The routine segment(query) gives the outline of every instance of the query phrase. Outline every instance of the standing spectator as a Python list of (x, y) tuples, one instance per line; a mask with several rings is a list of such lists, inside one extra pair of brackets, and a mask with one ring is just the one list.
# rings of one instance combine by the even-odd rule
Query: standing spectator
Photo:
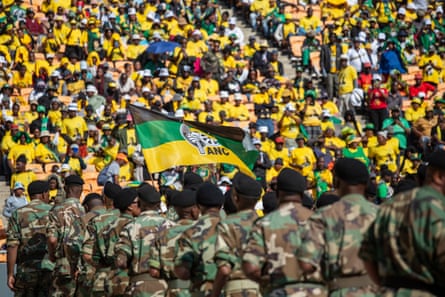
[(378, 74), (374, 74), (373, 77), (372, 84), (373, 84), (372, 88), (368, 90), (368, 101), (370, 120), (374, 125), (377, 130), (381, 130), (382, 124), (384, 120), (388, 117), (387, 103), (388, 97), (388, 91), (381, 86), (382, 77)]
[(321, 47), (320, 56), (320, 67), (324, 82), (328, 95), (328, 97), (331, 101), (333, 97), (337, 97), (338, 89), (338, 72), (340, 69), (340, 57), (342, 54), (342, 48), (338, 41), (336, 34), (332, 32), (329, 35), (329, 42)]
[(343, 114), (347, 110), (354, 110), (350, 102), (350, 98), (354, 89), (358, 86), (357, 82), (358, 76), (355, 68), (348, 64), (348, 56), (343, 53), (340, 57), (341, 62), (338, 76), (339, 78), (339, 99), (337, 103), (340, 113)]

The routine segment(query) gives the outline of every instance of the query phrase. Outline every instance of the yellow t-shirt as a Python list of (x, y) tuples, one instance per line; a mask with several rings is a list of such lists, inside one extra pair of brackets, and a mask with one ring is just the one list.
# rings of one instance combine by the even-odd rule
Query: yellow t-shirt
[(352, 92), (354, 88), (354, 81), (357, 80), (357, 73), (354, 67), (350, 66), (348, 66), (343, 69), (340, 70), (339, 75), (339, 93), (340, 95), (347, 94)]
[(30, 183), (36, 180), (37, 180), (37, 178), (34, 172), (30, 171), (23, 171), (25, 172), (16, 173), (12, 174), (11, 179), (11, 184), (10, 182), (11, 188), (12, 191), (16, 182), (18, 182), (22, 183), (25, 189), (24, 193), (29, 201), (29, 196), (27, 192), (28, 186)]
[(302, 175), (306, 177), (310, 175), (312, 173), (314, 166), (316, 162), (316, 159), (312, 149), (308, 147), (304, 147), (300, 148), (295, 148), (291, 153), (291, 159), (290, 164), (293, 164), (304, 167), (301, 169), (296, 168)]
[(82, 137), (84, 133), (88, 131), (87, 125), (85, 121), (82, 117), (78, 116), (73, 117), (75, 118), (65, 118), (62, 122), (62, 131), (61, 129), (62, 134), (65, 134), (72, 138), (75, 138), (79, 133)]
[(291, 139), (295, 139), (300, 132), (299, 126), (295, 121), (295, 120), (287, 116), (286, 115), (283, 119), (280, 129), (280, 133), (283, 137)]

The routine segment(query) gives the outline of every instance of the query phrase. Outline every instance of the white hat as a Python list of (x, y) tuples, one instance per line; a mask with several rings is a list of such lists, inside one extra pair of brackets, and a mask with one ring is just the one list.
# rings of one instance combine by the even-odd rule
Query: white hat
[(218, 182), (218, 185), (220, 185), (224, 183), (226, 183), (230, 185), (232, 185), (232, 183), (230, 179), (226, 176), (222, 176)]
[(78, 109), (77, 104), (75, 103), (70, 103), (68, 106), (68, 111), (76, 111), (77, 113)]
[(155, 13), (153, 11), (149, 11), (151, 12), (147, 13), (146, 18), (152, 20), (154, 20), (156, 17)]
[(234, 100), (239, 101), (237, 100), (242, 100), (243, 98), (241, 93), (235, 93), (234, 96)]
[(229, 97), (229, 93), (226, 91), (220, 91), (220, 98), (228, 98)]
[(381, 136), (387, 138), (387, 131), (380, 131), (376, 134), (379, 136)]
[(91, 124), (87, 126), (89, 132), (90, 131), (98, 131), (98, 129), (96, 125)]
[(81, 20), (81, 24), (83, 25), (86, 25), (88, 22), (89, 21), (85, 18)]
[(360, 37), (361, 42), (365, 43), (367, 38), (367, 34), (365, 32), (361, 31), (358, 35), (359, 39)]
[(348, 60), (348, 55), (346, 54), (342, 54), (341, 56), (340, 54), (340, 59)]
[(296, 111), (296, 109), (294, 105), (295, 104), (289, 103), (287, 103), (285, 107), (286, 110), (289, 111)]
[(174, 17), (175, 16), (173, 12), (169, 10), (170, 11), (166, 11), (164, 15), (166, 19), (167, 18)]
[(45, 136), (49, 137), (50, 135), (50, 134), (48, 130), (45, 130), (41, 132), (40, 137), (47, 137)]
[(431, 25), (432, 23), (431, 24), (431, 19), (428, 18), (424, 20), (425, 25)]
[(142, 93), (146, 92), (150, 92), (150, 89), (147, 87), (143, 87), (142, 89)]
[(426, 96), (427, 95), (423, 92), (419, 92), (417, 95), (417, 97), (421, 98), (425, 98)]
[(80, 69), (83, 70), (87, 70), (88, 68), (87, 62), (85, 60), (81, 60), (83, 61), (80, 61)]
[(192, 33), (192, 35), (197, 35), (202, 36), (202, 34), (200, 30), (194, 30)]
[(267, 126), (261, 126), (258, 128), (258, 132), (261, 133), (266, 133), (270, 132), (267, 130), (269, 130)]
[(59, 71), (58, 70), (54, 70), (51, 74), (51, 77), (55, 77), (60, 78), (60, 76), (61, 76)]
[(253, 140), (252, 138), (252, 143), (253, 145), (257, 145), (257, 144), (261, 145), (261, 141), (259, 139), (255, 138)]
[(53, 58), (56, 56), (54, 54), (50, 53), (49, 52), (46, 56), (46, 58), (50, 59), (48, 58)]
[(407, 9), (416, 10), (417, 9), (416, 5), (412, 2), (411, 2), (407, 4)]
[(234, 17), (232, 17), (230, 18), (228, 23), (230, 24), (228, 25), (236, 25), (236, 18)]
[(131, 96), (127, 94), (123, 96), (123, 99), (127, 101), (127, 100), (131, 100)]
[(406, 13), (406, 9), (404, 7), (400, 7), (398, 10), (398, 14), (405, 15)]
[(159, 32), (158, 33), (157, 31), (153, 33), (152, 37), (153, 39), (157, 38), (158, 39), (162, 39), (162, 37)]
[(332, 116), (329, 111), (329, 110), (324, 109), (322, 112), (321, 117), (323, 118), (328, 117), (332, 117)]
[(442, 6), (438, 6), (436, 10), (436, 13), (443, 13), (443, 9)]
[(20, 182), (15, 182), (13, 190), (16, 190), (21, 189), (25, 190), (25, 189), (24, 185)]
[(186, 65), (183, 67), (183, 71), (186, 72), (190, 72), (191, 71), (191, 67), (188, 65)]
[(161, 68), (159, 72), (159, 76), (169, 76), (169, 72), (167, 68)]
[(5, 122), (9, 122), (7, 121), (11, 122), (14, 122), (14, 117), (12, 116), (5, 116), (4, 118)]
[(132, 37), (132, 39), (137, 39), (137, 40), (141, 39), (139, 35), (140, 34), (133, 34)]
[(93, 93), (97, 92), (97, 90), (95, 86), (90, 84), (89, 84), (86, 89), (86, 92), (95, 92)]
[(128, 9), (128, 15), (135, 15), (136, 13), (136, 9), (132, 7)]
[(183, 109), (178, 109), (177, 111), (176, 109), (175, 116), (177, 118), (182, 118), (184, 117), (184, 113)]
[(373, 74), (372, 79), (373, 80), (377, 80), (382, 81), (382, 79), (381, 75), (377, 74)]
[(62, 165), (60, 171), (63, 172), (70, 171), (71, 169), (70, 165), (65, 163), (63, 164)]
[(382, 32), (378, 34), (378, 39), (381, 40), (386, 40), (386, 36), (385, 33)]
[(152, 74), (150, 70), (148, 69), (147, 69), (143, 71), (143, 76), (153, 77), (152, 76)]
[(109, 19), (115, 19), (116, 17), (117, 16), (113, 13), (110, 13), (108, 16)]

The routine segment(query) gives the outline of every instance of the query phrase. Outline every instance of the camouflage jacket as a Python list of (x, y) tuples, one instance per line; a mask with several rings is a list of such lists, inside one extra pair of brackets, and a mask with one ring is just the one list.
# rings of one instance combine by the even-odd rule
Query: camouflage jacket
[(48, 222), (48, 214), (51, 208), (51, 206), (38, 199), (33, 200), (27, 205), (14, 211), (9, 220), (7, 234), (7, 247), (13, 247), (18, 246), (17, 261), (18, 271), (21, 267), (28, 268), (41, 269), (41, 262), (47, 252), (46, 246), (46, 226)]
[(195, 223), (183, 233), (177, 242), (177, 252), (175, 256), (175, 265), (182, 265), (189, 269), (191, 277), (190, 280), (192, 284), (191, 291), (198, 291), (205, 292), (210, 290), (209, 283), (213, 282), (216, 276), (217, 268), (216, 263), (214, 262), (216, 235), (216, 227), (220, 220), (220, 211), (201, 216), (197, 222)]
[(285, 286), (304, 282), (304, 281), (321, 282), (321, 279), (316, 275), (305, 278), (298, 264), (295, 255), (295, 251), (301, 246), (301, 232), (312, 212), (300, 203), (296, 202), (291, 202), (280, 205), (278, 209), (262, 218), (257, 220), (248, 238), (244, 251), (242, 260), (260, 268), (262, 272), (263, 279), (260, 285), (263, 292), (267, 293), (276, 289), (284, 288)]
[[(56, 258), (55, 274), (59, 273), (64, 274), (69, 273), (69, 269), (71, 269), (71, 275), (79, 261), (81, 250), (85, 232), (85, 224), (83, 218), (85, 215), (85, 211), (83, 207), (80, 203), (79, 199), (75, 198), (68, 198), (60, 204), (54, 206), (49, 213), (49, 221), (47, 227), (47, 237), (56, 237), (58, 242), (55, 254)], [(67, 267), (68, 265), (72, 267)]]
[(119, 217), (105, 228), (102, 234), (104, 238), (104, 242), (108, 244), (106, 252), (106, 261), (114, 264), (115, 260), (115, 246), (119, 239), (120, 234), (122, 230), (126, 225), (134, 220), (134, 217), (129, 214), (121, 213)]
[[(319, 210), (309, 218), (308, 223), (304, 229), (302, 239), (302, 244), (297, 252), (297, 258), (305, 262), (313, 264), (316, 267), (321, 267), (321, 272), (325, 281), (328, 283), (335, 279), (367, 274), (363, 262), (358, 258), (358, 253), (363, 236), (370, 224), (374, 221), (378, 207), (369, 202), (361, 195), (351, 194), (343, 197), (337, 202)], [(330, 296), (344, 296), (353, 294), (360, 295), (356, 288), (344, 288), (330, 293)], [(360, 296), (367, 293), (367, 288), (363, 288)]]
[(117, 257), (122, 257), (127, 260), (127, 263), (131, 263), (129, 269), (129, 275), (131, 276), (149, 272), (149, 268), (150, 248), (154, 241), (157, 234), (174, 225), (174, 223), (159, 215), (156, 211), (149, 210), (143, 212), (133, 221), (126, 225), (121, 232), (119, 240), (115, 246), (115, 252)]
[[(441, 293), (445, 292), (444, 276), (445, 272), (445, 196), (430, 186), (426, 186), (408, 191), (395, 196), (393, 200), (381, 205), (375, 220), (371, 225), (364, 237), (359, 254), (362, 259), (367, 261), (376, 262), (379, 268), (379, 277), (383, 285), (391, 286), (389, 279), (394, 277), (404, 279), (408, 284), (413, 280), (428, 285), (434, 285), (442, 288)], [(412, 290), (403, 288), (395, 291), (389, 290), (398, 296), (429, 296)]]
[(216, 252), (215, 257), (215, 261), (218, 267), (225, 265), (232, 267), (232, 272), (229, 279), (246, 279), (246, 277), (241, 269), (241, 260), (243, 247), (246, 243), (254, 222), (259, 218), (255, 210), (245, 210), (240, 212), (230, 215), (223, 221), (218, 224), (217, 229), (217, 238), (215, 248)]
[(195, 221), (187, 219), (183, 219), (178, 221), (176, 225), (170, 228), (159, 234), (156, 238), (155, 242), (150, 250), (150, 266), (157, 269), (161, 270), (161, 277), (166, 280), (177, 279), (173, 273), (174, 267), (174, 259), (175, 253), (176, 243), (178, 239), (184, 231), (191, 227)]

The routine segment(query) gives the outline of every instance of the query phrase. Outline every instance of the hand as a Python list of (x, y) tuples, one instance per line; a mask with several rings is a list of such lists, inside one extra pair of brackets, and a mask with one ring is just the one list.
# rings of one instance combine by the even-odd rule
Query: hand
[(15, 291), (16, 290), (15, 285), (15, 279), (14, 275), (9, 275), (11, 276), (8, 276), (7, 284), (9, 288), (13, 291)]

